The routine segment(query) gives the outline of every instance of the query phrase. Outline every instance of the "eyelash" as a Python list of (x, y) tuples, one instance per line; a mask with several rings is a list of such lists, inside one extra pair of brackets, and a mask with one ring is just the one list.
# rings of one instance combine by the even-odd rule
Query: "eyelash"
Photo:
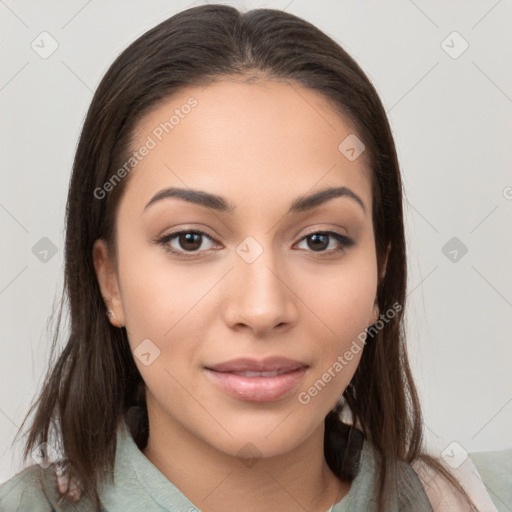
[[(206, 233), (200, 230), (181, 230), (164, 236), (154, 242), (162, 246), (165, 251), (176, 256), (186, 258), (192, 258), (204, 251), (181, 251), (173, 249), (169, 246), (169, 242), (180, 235), (185, 234), (197, 234), (205, 237), (216, 243), (216, 241)], [(309, 251), (318, 254), (322, 257), (324, 255), (331, 255), (345, 250), (355, 245), (354, 240), (334, 231), (315, 231), (305, 235), (299, 242), (311, 236), (320, 234), (323, 235), (329, 235), (341, 244), (341, 248), (328, 251)]]

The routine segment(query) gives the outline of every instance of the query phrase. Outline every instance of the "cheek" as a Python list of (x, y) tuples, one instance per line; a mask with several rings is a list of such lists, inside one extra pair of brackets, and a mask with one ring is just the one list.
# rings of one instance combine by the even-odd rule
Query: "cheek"
[(183, 411), (193, 408), (183, 393), (183, 385), (188, 382), (187, 389), (192, 389), (195, 384), (190, 382), (191, 376), (201, 364), (201, 349), (205, 339), (211, 337), (209, 331), (213, 316), (218, 310), (211, 303), (219, 277), (218, 272), (199, 271), (197, 267), (169, 263), (162, 251), (153, 249), (126, 255), (120, 262), (119, 271), (123, 286), (121, 292), (127, 332), (135, 363), (150, 392), (161, 401), (170, 404), (180, 404), (179, 409)]
[(310, 337), (315, 340), (315, 344), (318, 348), (315, 352), (316, 362), (314, 370), (303, 389), (303, 401), (299, 396), (299, 403), (307, 404), (315, 397), (316, 407), (332, 407), (349, 383), (359, 363), (364, 346), (366, 328), (370, 325), (375, 299), (377, 283), (376, 262), (373, 251), (355, 254), (336, 270), (335, 276), (332, 272), (308, 277), (303, 282), (303, 287), (315, 285), (315, 291), (307, 302), (310, 310), (316, 312), (316, 318), (311, 317), (310, 326)]
[[(188, 325), (195, 315), (196, 305), (208, 292), (219, 278), (211, 273), (198, 272), (197, 267), (189, 266), (184, 262), (180, 264), (172, 263), (167, 257), (163, 248), (153, 246), (125, 233), (120, 242), (119, 272), (121, 285), (120, 289), (127, 330), (133, 339), (132, 344), (140, 339), (149, 338), (157, 340), (170, 339), (184, 320)], [(125, 249), (131, 247), (130, 251)]]
[(312, 275), (306, 273), (302, 286), (314, 290), (307, 302), (311, 310), (317, 313), (326, 328), (325, 333), (330, 332), (331, 336), (339, 340), (347, 341), (350, 337), (358, 334), (361, 329), (365, 329), (370, 323), (376, 296), (377, 284), (377, 272), (374, 252), (353, 253), (349, 259), (338, 267), (335, 272), (327, 269)]

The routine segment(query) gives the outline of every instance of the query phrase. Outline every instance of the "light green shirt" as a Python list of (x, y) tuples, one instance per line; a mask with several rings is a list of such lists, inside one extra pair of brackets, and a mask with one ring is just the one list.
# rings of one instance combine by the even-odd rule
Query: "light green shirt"
[[(201, 512), (198, 508), (171, 482), (152, 464), (138, 448), (128, 431), (125, 424), (118, 429), (114, 475), (114, 484), (102, 484), (99, 490), (102, 503), (106, 512), (129, 512), (133, 511), (156, 512)], [(44, 469), (36, 464), (25, 469), (0, 486), (0, 512), (89, 512), (93, 509), (82, 499), (75, 503), (59, 503), (59, 496), (52, 466)], [(377, 482), (375, 458), (369, 443), (365, 441), (362, 448), (359, 470), (346, 495), (326, 512), (378, 512), (376, 501)], [(419, 480), (410, 466), (410, 480), (406, 486), (406, 493), (412, 497), (401, 497), (402, 505), (396, 507), (396, 511), (432, 512), (432, 510)]]

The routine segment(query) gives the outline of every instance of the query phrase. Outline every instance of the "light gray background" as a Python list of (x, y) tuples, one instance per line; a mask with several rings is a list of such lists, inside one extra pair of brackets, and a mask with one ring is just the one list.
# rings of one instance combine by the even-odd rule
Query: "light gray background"
[[(410, 274), (407, 317), (411, 358), (424, 408), (426, 433), (430, 444), (439, 453), (454, 441), (455, 452), (505, 449), (512, 446), (512, 171), (512, 71), (512, 5), (510, 1), (331, 1), (286, 0), (271, 2), (229, 2), (243, 8), (278, 7), (311, 21), (339, 42), (358, 62), (375, 85), (388, 112), (397, 146), (406, 188), (406, 216)], [(21, 469), (20, 447), (10, 445), (34, 394), (39, 388), (49, 353), (50, 339), (46, 324), (63, 282), (63, 224), (68, 181), (81, 125), (96, 85), (119, 52), (142, 33), (178, 11), (205, 2), (167, 1), (30, 1), (0, 0), (0, 83), (1, 155), (0, 221), (1, 233), (0, 270), (1, 353), (0, 366), (0, 483)], [(44, 60), (30, 46), (45, 30), (59, 43), (56, 51)], [(464, 54), (452, 59), (441, 44), (455, 30), (470, 44)], [(44, 263), (31, 250), (45, 236), (59, 251)], [(454, 236), (469, 249), (466, 255), (444, 254), (441, 249)], [(453, 36), (444, 43), (454, 52), (463, 47)]]

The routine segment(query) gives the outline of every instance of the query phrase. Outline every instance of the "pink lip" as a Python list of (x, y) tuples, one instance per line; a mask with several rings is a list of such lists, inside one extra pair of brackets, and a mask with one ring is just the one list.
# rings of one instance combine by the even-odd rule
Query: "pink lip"
[(290, 371), (299, 368), (308, 366), (306, 363), (282, 357), (268, 357), (262, 360), (259, 360), (251, 358), (239, 358), (206, 367), (208, 369), (220, 372), (253, 371)]
[[(238, 399), (256, 402), (264, 402), (277, 400), (287, 394), (299, 384), (303, 377), (308, 366), (304, 363), (280, 357), (272, 357), (261, 361), (245, 358), (232, 360), (227, 362), (205, 368), (209, 378), (226, 393)], [(235, 373), (244, 371), (261, 372), (279, 372), (279, 375), (271, 376), (246, 376)]]

